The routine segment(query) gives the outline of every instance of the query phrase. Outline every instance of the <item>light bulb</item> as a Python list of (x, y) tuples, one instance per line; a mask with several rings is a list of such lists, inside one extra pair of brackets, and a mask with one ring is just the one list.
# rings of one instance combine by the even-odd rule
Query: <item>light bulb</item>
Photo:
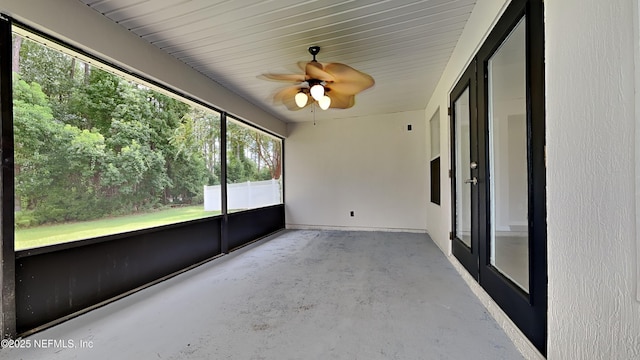
[(310, 92), (312, 96), (315, 100), (319, 101), (323, 98), (324, 94), (324, 88), (322, 85), (318, 84), (315, 85), (314, 85), (310, 88)]
[(304, 93), (302, 92), (298, 92), (295, 96), (295, 101), (296, 105), (300, 108), (302, 108), (306, 105), (308, 100), (308, 96)]
[(330, 106), (331, 102), (331, 98), (325, 95), (318, 101), (319, 107), (323, 110), (327, 110)]

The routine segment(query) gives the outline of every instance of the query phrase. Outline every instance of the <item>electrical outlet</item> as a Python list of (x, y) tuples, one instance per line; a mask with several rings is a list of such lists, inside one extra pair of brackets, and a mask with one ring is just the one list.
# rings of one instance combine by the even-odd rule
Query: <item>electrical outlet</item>
[(413, 125), (409, 124), (407, 126), (407, 131), (412, 131), (412, 126)]
[(354, 217), (354, 211), (350, 211), (350, 216), (353, 217)]

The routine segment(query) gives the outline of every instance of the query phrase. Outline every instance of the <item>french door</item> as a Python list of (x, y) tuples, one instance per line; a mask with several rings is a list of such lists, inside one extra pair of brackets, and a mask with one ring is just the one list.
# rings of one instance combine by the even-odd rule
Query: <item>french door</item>
[(479, 215), (478, 207), (480, 203), (478, 189), (484, 182), (480, 172), (478, 160), (478, 128), (477, 113), (476, 64), (475, 59), (469, 66), (450, 95), (451, 103), (450, 108), (451, 121), (452, 167), (452, 213), (453, 225), (451, 234), (452, 242), (452, 252), (472, 276), (477, 280), (479, 273), (478, 263), (479, 257)]
[(450, 95), (452, 160), (452, 248), (453, 254), (539, 350), (546, 354), (547, 271), (546, 256), (546, 201), (545, 192), (543, 16), (541, 0), (513, 0), (486, 40)]

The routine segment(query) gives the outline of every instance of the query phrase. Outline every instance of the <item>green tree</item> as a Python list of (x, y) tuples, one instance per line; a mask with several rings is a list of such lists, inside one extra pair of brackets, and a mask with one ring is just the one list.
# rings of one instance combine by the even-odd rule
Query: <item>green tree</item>
[(46, 166), (48, 158), (48, 153), (47, 149), (55, 139), (55, 125), (52, 121), (53, 115), (47, 98), (38, 83), (28, 83), (21, 79), (19, 75), (13, 73), (13, 89), (14, 135), (16, 140), (14, 144), (15, 187), (16, 209), (20, 210), (24, 207), (28, 207), (29, 202), (34, 203), (38, 201), (37, 189), (48, 185), (46, 177), (47, 171)]
[(197, 107), (97, 68), (93, 68), (75, 58), (26, 39), (14, 37), (14, 68), (17, 72), (14, 81), (14, 107), (16, 143), (16, 208), (32, 215), (36, 222), (50, 222), (82, 220), (108, 215), (123, 214), (180, 203), (196, 203), (202, 201), (203, 185), (220, 184), (221, 151), (228, 151), (228, 179), (232, 182), (252, 181), (278, 177), (277, 160), (272, 154), (279, 144), (238, 123), (229, 122), (227, 149), (221, 149), (220, 114)]
[[(49, 100), (54, 117), (58, 119), (63, 119), (68, 112), (69, 101), (73, 98), (74, 89), (84, 81), (82, 73), (74, 70), (81, 65), (72, 57), (28, 39), (17, 40), (20, 38), (14, 36), (14, 69), (19, 70), (19, 73), (24, 80), (29, 83), (38, 83)], [(20, 56), (15, 56), (17, 52)]]
[(252, 140), (251, 151), (256, 156), (258, 165), (258, 171), (262, 180), (274, 179), (278, 179), (281, 177), (282, 169), (282, 142), (279, 140), (254, 130), (250, 135)]
[(14, 117), (16, 184), (16, 196), (20, 201), (21, 209), (32, 213), (38, 222), (53, 222), (88, 219), (102, 216), (104, 212), (99, 194), (99, 179), (106, 155), (103, 135), (74, 127), (54, 120), (48, 100), (37, 83), (28, 84), (15, 73), (14, 80)]
[(90, 130), (94, 128), (98, 129), (101, 133), (106, 134), (111, 126), (111, 120), (117, 106), (124, 102), (122, 94), (123, 88), (127, 88), (128, 84), (115, 75), (101, 70), (96, 70), (90, 72), (86, 80), (76, 82), (72, 91), (72, 97), (68, 104), (68, 108), (60, 115), (64, 122), (81, 128)]

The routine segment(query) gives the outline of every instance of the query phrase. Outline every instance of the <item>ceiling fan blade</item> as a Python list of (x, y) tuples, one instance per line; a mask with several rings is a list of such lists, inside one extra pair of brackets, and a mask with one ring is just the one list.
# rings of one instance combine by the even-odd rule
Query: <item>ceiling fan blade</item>
[[(278, 104), (282, 104), (286, 106), (289, 110), (294, 111), (302, 109), (296, 105), (295, 100), (295, 95), (299, 92), (302, 87), (298, 85), (292, 85), (294, 86), (289, 86), (282, 89), (275, 93), (273, 97), (274, 103)], [(310, 101), (306, 104), (308, 105), (312, 102)]]
[(339, 93), (351, 95), (355, 95), (368, 88), (372, 86), (362, 82), (335, 82), (333, 83), (328, 83), (325, 87), (333, 91), (339, 92)]
[(335, 81), (334, 77), (330, 74), (323, 70), (323, 66), (321, 63), (312, 61), (307, 63), (305, 68), (305, 72), (308, 79), (315, 79), (330, 82)]
[(340, 109), (346, 109), (352, 107), (355, 103), (355, 96), (351, 94), (347, 94), (331, 91), (326, 94), (331, 98), (331, 103), (329, 108)]
[(263, 74), (263, 75), (266, 79), (278, 81), (297, 82), (301, 82), (305, 81), (305, 75), (303, 74)]
[(297, 64), (299, 68), (303, 71), (307, 70), (306, 69), (306, 66), (308, 62), (306, 61), (298, 61)]
[(374, 85), (375, 83), (374, 79), (369, 75), (359, 71), (347, 65), (339, 63), (330, 63), (325, 65), (324, 70), (335, 79), (334, 83), (329, 84), (331, 88), (343, 93), (354, 95)]

